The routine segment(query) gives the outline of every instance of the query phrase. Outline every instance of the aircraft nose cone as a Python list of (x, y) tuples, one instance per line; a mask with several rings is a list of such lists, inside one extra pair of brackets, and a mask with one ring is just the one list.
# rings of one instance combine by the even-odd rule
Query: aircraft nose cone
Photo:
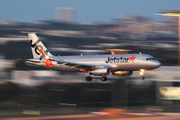
[(160, 62), (156, 60), (157, 61), (153, 61), (153, 64), (152, 64), (154, 68), (157, 68), (161, 66), (161, 63)]

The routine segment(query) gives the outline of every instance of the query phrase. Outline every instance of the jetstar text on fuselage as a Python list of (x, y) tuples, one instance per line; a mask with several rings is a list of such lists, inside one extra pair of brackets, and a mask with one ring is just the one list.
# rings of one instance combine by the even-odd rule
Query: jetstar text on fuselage
[(132, 61), (134, 64), (134, 59), (137, 57), (132, 56), (134, 57), (127, 58), (121, 57), (117, 58), (119, 57), (108, 57), (108, 59), (104, 61), (107, 63), (127, 63)]

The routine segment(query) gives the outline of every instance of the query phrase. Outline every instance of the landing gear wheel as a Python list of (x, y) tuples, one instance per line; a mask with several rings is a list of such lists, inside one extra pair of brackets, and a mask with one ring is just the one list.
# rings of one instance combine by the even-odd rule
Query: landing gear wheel
[(107, 81), (107, 77), (101, 77), (101, 81)]
[(143, 80), (146, 78), (143, 76), (140, 77), (142, 81)]
[(91, 81), (92, 79), (92, 77), (88, 76), (86, 77), (86, 81)]

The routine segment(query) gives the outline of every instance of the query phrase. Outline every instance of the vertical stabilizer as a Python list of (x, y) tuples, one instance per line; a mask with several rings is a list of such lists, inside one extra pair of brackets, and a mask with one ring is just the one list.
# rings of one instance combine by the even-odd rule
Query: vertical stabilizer
[(41, 59), (43, 57), (47, 59), (51, 56), (53, 55), (49, 52), (48, 51), (46, 47), (44, 45), (39, 39), (36, 35), (35, 33), (28, 33), (28, 35), (30, 43), (33, 56), (33, 58), (40, 58)]

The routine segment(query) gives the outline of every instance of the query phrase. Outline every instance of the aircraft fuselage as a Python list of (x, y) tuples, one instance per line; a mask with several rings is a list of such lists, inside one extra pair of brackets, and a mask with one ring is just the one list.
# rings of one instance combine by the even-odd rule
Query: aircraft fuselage
[[(159, 67), (161, 63), (153, 58), (151, 55), (143, 54), (122, 54), (112, 55), (108, 54), (110, 55), (92, 55), (74, 56), (56, 56), (50, 57), (56, 60), (65, 61), (75, 63), (90, 64), (98, 66), (106, 66), (110, 68), (111, 70), (116, 71), (139, 71), (140, 69), (151, 70)], [(64, 64), (60, 65), (55, 61), (52, 61), (52, 62), (49, 66), (50, 69), (52, 69), (69, 72), (81, 72), (81, 69), (79, 68), (73, 68)], [(47, 67), (47, 64), (45, 63), (46, 59), (44, 58), (41, 59), (43, 60), (38, 59), (34, 58), (36, 59), (27, 59), (29, 60), (25, 63), (30, 63), (39, 66), (43, 67)], [(150, 60), (148, 59), (149, 57), (150, 59)], [(35, 61), (37, 62), (32, 62)]]

